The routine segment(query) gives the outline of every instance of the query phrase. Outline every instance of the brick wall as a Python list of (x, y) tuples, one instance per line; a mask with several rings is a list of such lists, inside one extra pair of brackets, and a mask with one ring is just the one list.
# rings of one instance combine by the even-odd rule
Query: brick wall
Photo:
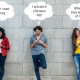
[[(46, 57), (48, 68), (45, 70), (44, 71), (41, 67), (40, 70), (42, 80), (76, 80), (76, 72), (74, 63), (72, 55), (71, 40), (71, 36), (73, 28), (77, 26), (79, 21), (74, 21), (69, 18), (70, 17), (66, 15), (66, 9), (69, 8), (70, 5), (74, 3), (79, 3), (80, 1), (78, 0), (42, 0), (44, 1), (48, 4), (52, 5), (53, 9), (53, 11), (54, 15), (50, 18), (46, 19), (42, 21), (40, 21), (43, 28), (43, 32), (46, 36), (48, 39), (48, 47), (46, 50)], [(0, 21), (0, 26), (4, 28), (5, 28), (7, 37), (8, 37), (10, 42), (11, 48), (9, 52), (6, 60), (5, 71), (5, 75), (3, 80), (36, 80), (35, 74), (34, 71), (33, 62), (32, 64), (31, 50), (29, 46), (29, 42), (30, 38), (33, 33), (33, 26), (34, 28), (37, 24), (37, 20), (34, 21), (29, 19), (27, 15), (24, 14), (24, 10), (28, 5), (28, 4), (32, 2), (36, 2), (40, 0), (2, 0), (5, 1), (9, 4), (13, 5), (14, 7), (15, 16), (12, 18), (8, 19), (4, 21)]]

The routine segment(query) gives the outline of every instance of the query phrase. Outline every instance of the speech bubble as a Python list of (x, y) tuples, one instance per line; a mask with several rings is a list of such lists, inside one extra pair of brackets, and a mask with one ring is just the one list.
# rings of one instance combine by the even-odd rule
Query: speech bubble
[(36, 19), (40, 20), (43, 20), (52, 16), (53, 15), (52, 6), (48, 4), (44, 3), (46, 2), (40, 1), (38, 2), (34, 2), (29, 4), (28, 7), (25, 8), (24, 12), (27, 16), (28, 14), (28, 17), (32, 20), (38, 20)]
[(14, 15), (13, 6), (8, 4), (5, 2), (4, 1), (0, 1), (0, 21), (3, 21), (7, 19), (8, 18), (12, 18)]
[(72, 20), (80, 20), (80, 3), (76, 4), (73, 4), (66, 10), (66, 14), (69, 15)]

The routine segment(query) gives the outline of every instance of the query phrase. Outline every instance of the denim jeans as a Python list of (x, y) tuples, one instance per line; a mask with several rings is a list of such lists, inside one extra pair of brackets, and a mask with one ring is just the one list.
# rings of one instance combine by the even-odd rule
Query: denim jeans
[(76, 67), (76, 69), (77, 79), (80, 80), (80, 54), (75, 54), (74, 56), (74, 60)]
[(2, 80), (5, 72), (4, 66), (5, 64), (6, 56), (2, 56), (1, 52), (0, 55), (0, 80)]
[(33, 62), (34, 66), (35, 72), (37, 79), (37, 80), (41, 80), (39, 71), (39, 67), (43, 67), (41, 68), (46, 69), (47, 67), (45, 56), (42, 54), (38, 55), (32, 55)]

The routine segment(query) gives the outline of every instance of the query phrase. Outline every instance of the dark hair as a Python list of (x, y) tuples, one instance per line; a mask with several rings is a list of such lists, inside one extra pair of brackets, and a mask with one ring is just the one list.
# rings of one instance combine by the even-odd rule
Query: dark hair
[(78, 28), (74, 28), (73, 31), (71, 38), (72, 38), (72, 43), (76, 44), (76, 40), (77, 38), (76, 33), (77, 29), (80, 33), (80, 30)]
[(0, 39), (3, 39), (4, 38), (6, 34), (5, 35), (5, 30), (1, 27), (0, 26), (0, 30), (2, 33), (2, 37), (1, 35)]
[(36, 31), (36, 29), (40, 30), (42, 32), (43, 31), (41, 26), (37, 26), (32, 30)]

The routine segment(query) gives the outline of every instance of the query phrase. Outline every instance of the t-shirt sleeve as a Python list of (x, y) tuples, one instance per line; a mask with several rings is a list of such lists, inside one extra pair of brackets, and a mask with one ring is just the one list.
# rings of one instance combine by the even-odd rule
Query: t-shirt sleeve
[(34, 43), (33, 42), (33, 38), (31, 36), (30, 40), (30, 44)]
[(47, 38), (45, 37), (44, 43), (47, 44), (48, 44)]

